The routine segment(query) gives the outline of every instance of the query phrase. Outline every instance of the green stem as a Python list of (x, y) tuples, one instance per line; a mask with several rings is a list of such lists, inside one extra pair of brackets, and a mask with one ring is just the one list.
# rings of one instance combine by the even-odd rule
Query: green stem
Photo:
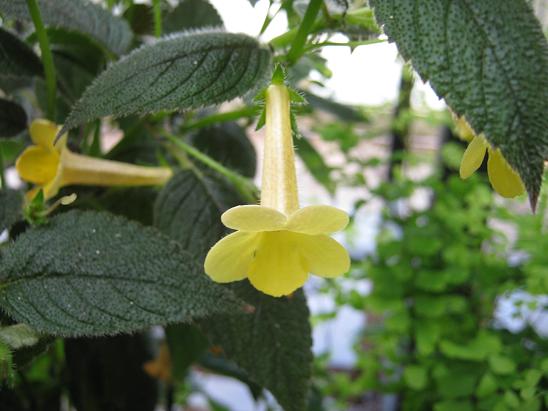
[(240, 109), (222, 113), (217, 113), (200, 119), (183, 126), (182, 131), (187, 131), (202, 128), (219, 123), (229, 122), (237, 120), (241, 118), (248, 118), (255, 117), (257, 113), (257, 108), (253, 106), (247, 106)]
[(52, 121), (56, 121), (56, 76), (53, 59), (47, 34), (45, 30), (37, 0), (27, 0), (27, 6), (33, 22), (34, 24), (41, 52), (42, 64), (43, 62), (46, 85), (47, 97), (47, 117)]
[(250, 203), (256, 203), (257, 199), (257, 189), (251, 181), (239, 174), (227, 168), (215, 160), (173, 135), (163, 130), (161, 134), (173, 144), (184, 151), (189, 155), (193, 157), (213, 170), (224, 176), (237, 189), (244, 199), (246, 201)]
[(355, 41), (351, 41), (343, 43), (337, 42), (333, 42), (327, 41), (310, 45), (305, 48), (304, 51), (307, 52), (315, 49), (320, 48), (327, 46), (345, 46), (355, 48), (359, 46), (368, 45), (386, 42), (388, 40), (382, 39), (371, 39), (373, 40)]
[(160, 37), (162, 36), (162, 19), (161, 4), (161, 0), (153, 0), (154, 23), (154, 29), (155, 37), (159, 38)]
[(324, 0), (311, 0), (306, 10), (302, 21), (293, 41), (292, 46), (287, 56), (288, 61), (293, 65), (303, 53), (303, 49), (309, 33), (313, 27), (318, 13)]

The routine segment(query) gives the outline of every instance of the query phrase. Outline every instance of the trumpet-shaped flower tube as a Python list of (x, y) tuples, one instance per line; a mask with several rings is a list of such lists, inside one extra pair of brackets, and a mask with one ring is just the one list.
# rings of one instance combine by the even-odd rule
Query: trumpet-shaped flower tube
[(125, 186), (161, 185), (172, 177), (171, 169), (163, 167), (146, 167), (95, 158), (74, 153), (67, 148), (66, 143), (67, 136), (65, 134), (55, 143), (56, 134), (60, 131), (60, 127), (53, 123), (46, 120), (39, 119), (32, 122), (29, 132), (34, 145), (25, 149), (16, 162), (16, 168), (21, 178), (26, 181), (37, 185), (36, 189), (30, 192), (31, 197), (41, 188), (46, 199), (54, 197), (62, 186), (75, 185)]
[(266, 127), (261, 200), (260, 205), (247, 205), (234, 207), (225, 212), (221, 218), (224, 225), (236, 231), (220, 240), (209, 252), (205, 261), (205, 271), (216, 282), (232, 282), (248, 278), (253, 286), (264, 293), (277, 297), (290, 294), (305, 284), (310, 273), (329, 278), (338, 276), (348, 271), (350, 266), (350, 259), (344, 247), (330, 237), (331, 233), (344, 229), (348, 222), (348, 216), (344, 211), (328, 206), (312, 206), (299, 208), (290, 116), (290, 101), (288, 89), (283, 85), (273, 84), (266, 90)]
[(469, 142), (469, 144), (462, 158), (460, 166), (460, 176), (463, 180), (469, 178), (482, 164), (486, 154), (488, 155), (487, 170), (489, 180), (494, 190), (502, 196), (508, 198), (515, 197), (524, 193), (525, 189), (522, 180), (505, 159), (500, 149), (491, 147), (483, 135), (476, 135), (464, 119), (457, 119), (457, 129), (462, 138)]

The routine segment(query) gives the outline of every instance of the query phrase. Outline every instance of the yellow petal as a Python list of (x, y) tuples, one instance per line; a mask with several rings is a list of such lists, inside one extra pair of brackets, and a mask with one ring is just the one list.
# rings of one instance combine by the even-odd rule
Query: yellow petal
[(211, 248), (206, 257), (204, 264), (206, 274), (214, 281), (223, 283), (242, 280), (248, 276), (250, 266), (253, 260), (255, 251), (258, 245), (261, 234), (241, 232), (235, 232), (225, 237), (218, 242)]
[(499, 148), (495, 150), (489, 150), (488, 167), (488, 177), (495, 191), (504, 197), (511, 198), (520, 195), (525, 191), (524, 186), (520, 177), (511, 167), (504, 158)]
[(338, 276), (349, 271), (350, 267), (350, 259), (347, 250), (335, 240), (325, 235), (318, 235), (312, 236), (306, 235), (302, 235), (299, 247), (301, 251), (303, 260), (305, 261), (309, 272), (320, 276), (329, 278)]
[(475, 134), (473, 130), (466, 120), (462, 117), (458, 118), (455, 114), (453, 114), (454, 122), (457, 134), (461, 139), (470, 142), (475, 138)]
[(335, 207), (320, 205), (318, 206), (309, 206), (300, 209), (291, 215), (287, 224), (286, 229), (291, 231), (313, 235), (320, 234), (327, 234), (342, 230), (346, 227), (349, 221), (347, 213)]
[(462, 158), (460, 166), (460, 176), (463, 180), (469, 177), (481, 166), (487, 149), (487, 144), (482, 137), (475, 137), (468, 146)]
[(55, 177), (59, 163), (59, 156), (57, 152), (49, 150), (40, 146), (32, 146), (25, 149), (23, 153), (19, 157), (16, 162), (16, 168), (21, 178), (26, 181), (42, 185), (50, 181)]
[(242, 206), (236, 206), (226, 211), (221, 217), (223, 224), (229, 228), (237, 230), (252, 232), (265, 231), (274, 231), (283, 229), (287, 220), (286, 216), (277, 210), (267, 207), (256, 205), (246, 205)]
[(44, 119), (35, 119), (31, 124), (29, 128), (29, 132), (32, 140), (36, 145), (41, 147), (53, 150), (55, 138), (59, 129), (58, 125), (54, 123)]
[(286, 231), (278, 231), (274, 232), (261, 233), (261, 241), (255, 254), (255, 258), (251, 266), (249, 277), (251, 284), (256, 288), (266, 294), (276, 297), (290, 294), (304, 285), (308, 277), (308, 273), (298, 249), (300, 241), (299, 234)]
[(31, 124), (29, 128), (29, 132), (32, 140), (36, 145), (52, 151), (56, 149), (59, 153), (66, 144), (67, 136), (66, 132), (63, 136), (62, 135), (54, 146), (55, 139), (61, 127), (51, 121), (44, 119), (36, 119)]

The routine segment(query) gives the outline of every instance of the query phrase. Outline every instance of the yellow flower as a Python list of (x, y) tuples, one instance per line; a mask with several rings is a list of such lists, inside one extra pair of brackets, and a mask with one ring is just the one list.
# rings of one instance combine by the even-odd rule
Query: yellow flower
[(337, 242), (328, 236), (332, 233), (341, 230), (348, 224), (348, 216), (344, 211), (328, 206), (310, 206), (299, 209), (290, 118), (290, 100), (288, 90), (284, 85), (272, 84), (266, 91), (266, 134), (262, 184), (261, 205), (237, 206), (225, 212), (221, 218), (224, 225), (237, 231), (220, 240), (209, 252), (204, 263), (206, 273), (216, 282), (232, 282), (248, 278), (253, 286), (264, 293), (277, 297), (290, 294), (305, 284), (310, 272), (328, 278), (339, 276), (349, 270), (350, 260), (347, 251)]
[(32, 199), (39, 189), (43, 189), (44, 197), (48, 199), (55, 196), (61, 187), (72, 185), (126, 186), (157, 185), (163, 184), (172, 176), (172, 172), (169, 168), (159, 167), (145, 167), (95, 158), (74, 153), (69, 150), (66, 145), (67, 135), (63, 135), (55, 144), (55, 139), (60, 127), (49, 121), (41, 119), (32, 121), (29, 132), (34, 145), (26, 148), (16, 161), (16, 168), (21, 178), (38, 186), (28, 196)]
[(462, 137), (470, 142), (462, 158), (460, 166), (460, 176), (463, 180), (469, 177), (482, 165), (486, 152), (488, 156), (487, 170), (489, 180), (494, 190), (502, 196), (508, 198), (515, 197), (524, 193), (525, 189), (522, 181), (520, 177), (507, 162), (499, 148), (492, 148), (483, 135), (475, 135), (471, 128), (464, 119), (457, 119), (457, 129)]

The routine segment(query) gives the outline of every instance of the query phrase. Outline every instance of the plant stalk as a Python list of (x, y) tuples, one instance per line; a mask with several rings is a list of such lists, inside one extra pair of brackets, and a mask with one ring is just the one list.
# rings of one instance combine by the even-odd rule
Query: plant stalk
[(311, 0), (305, 12), (303, 19), (293, 40), (292, 47), (287, 55), (287, 59), (290, 64), (294, 64), (303, 53), (304, 46), (306, 42), (308, 34), (310, 33), (314, 25), (316, 18), (323, 3), (323, 0)]
[(48, 37), (43, 22), (37, 0), (27, 0), (27, 6), (35, 28), (41, 52), (42, 64), (43, 62), (46, 85), (47, 99), (47, 118), (52, 121), (56, 121), (56, 95), (57, 91), (56, 78), (56, 74), (52, 55)]
[(154, 24), (154, 31), (155, 37), (160, 38), (162, 35), (162, 19), (161, 4), (161, 0), (153, 0), (153, 4)]
[(241, 175), (229, 169), (210, 157), (173, 135), (163, 130), (161, 134), (173, 144), (194, 158), (225, 177), (238, 191), (247, 202), (251, 203), (255, 203), (257, 199), (257, 190), (253, 183)]

